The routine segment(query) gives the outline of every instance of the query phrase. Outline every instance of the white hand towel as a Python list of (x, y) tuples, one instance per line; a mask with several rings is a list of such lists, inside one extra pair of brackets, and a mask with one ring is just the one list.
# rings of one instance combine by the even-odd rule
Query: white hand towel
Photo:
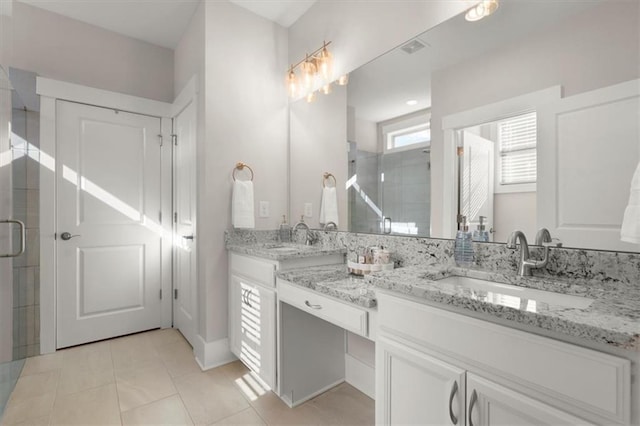
[(335, 187), (324, 187), (322, 193), (321, 206), (320, 210), (319, 223), (322, 224), (326, 224), (330, 222), (334, 222), (337, 226), (339, 225), (338, 216), (338, 211), (337, 192)]
[(236, 228), (255, 228), (254, 205), (254, 193), (252, 181), (243, 181), (237, 180), (234, 181), (232, 199), (232, 225)]
[(626, 242), (635, 243), (640, 243), (640, 163), (636, 169), (632, 179), (628, 206), (625, 210), (624, 217), (621, 229), (621, 240)]

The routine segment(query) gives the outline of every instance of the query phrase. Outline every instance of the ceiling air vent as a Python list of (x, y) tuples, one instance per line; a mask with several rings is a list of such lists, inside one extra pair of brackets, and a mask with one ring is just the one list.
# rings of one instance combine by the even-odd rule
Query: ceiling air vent
[(402, 46), (401, 49), (405, 52), (409, 54), (412, 54), (416, 52), (425, 47), (424, 43), (416, 39), (415, 39), (411, 41)]

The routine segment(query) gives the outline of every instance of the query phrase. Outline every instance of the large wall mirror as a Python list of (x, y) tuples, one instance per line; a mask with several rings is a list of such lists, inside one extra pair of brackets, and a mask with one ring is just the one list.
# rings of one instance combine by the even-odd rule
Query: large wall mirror
[[(633, 174), (640, 159), (640, 25), (640, 3), (632, 1), (525, 2), (504, 0), (495, 14), (478, 22), (467, 22), (462, 15), (431, 29), (351, 73), (349, 85), (310, 104), (303, 100), (291, 103), (291, 214), (298, 217), (309, 204), (319, 208), (322, 172), (330, 172), (337, 176), (340, 229), (358, 232), (448, 238), (454, 238), (460, 216), (465, 215), (473, 231), (483, 216), (489, 242), (504, 242), (511, 231), (519, 228), (532, 240), (538, 228), (545, 227), (566, 246), (638, 252), (638, 245), (620, 242), (620, 230)], [(313, 226), (319, 226), (316, 214), (304, 219)]]

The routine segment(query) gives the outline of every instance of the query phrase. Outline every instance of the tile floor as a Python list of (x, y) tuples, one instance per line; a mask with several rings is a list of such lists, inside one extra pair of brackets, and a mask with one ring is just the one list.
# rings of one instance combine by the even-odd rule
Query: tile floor
[(194, 359), (191, 348), (177, 330), (165, 329), (138, 334), (63, 350), (53, 354), (28, 358), (2, 419), (1, 425), (267, 425), (374, 425), (374, 401), (345, 383), (294, 409), (288, 408), (274, 393), (264, 390), (239, 361), (203, 373)]

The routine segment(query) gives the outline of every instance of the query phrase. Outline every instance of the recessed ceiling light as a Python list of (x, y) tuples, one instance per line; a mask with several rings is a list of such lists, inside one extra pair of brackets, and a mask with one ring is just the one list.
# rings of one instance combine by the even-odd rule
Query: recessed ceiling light
[(407, 105), (412, 106), (419, 104), (417, 100), (408, 100), (406, 103)]
[(482, 19), (492, 14), (496, 11), (499, 6), (498, 0), (481, 0), (478, 4), (467, 11), (465, 15), (465, 19), (470, 22), (474, 22)]

